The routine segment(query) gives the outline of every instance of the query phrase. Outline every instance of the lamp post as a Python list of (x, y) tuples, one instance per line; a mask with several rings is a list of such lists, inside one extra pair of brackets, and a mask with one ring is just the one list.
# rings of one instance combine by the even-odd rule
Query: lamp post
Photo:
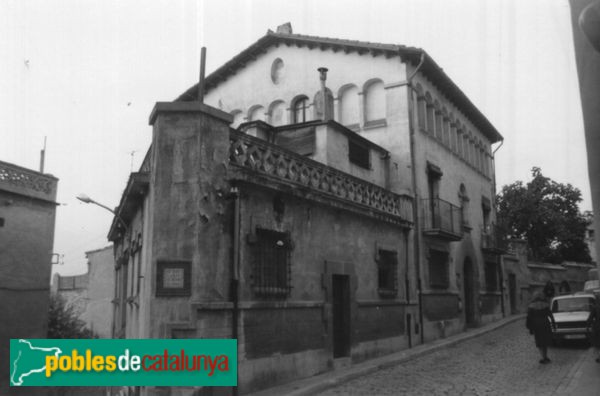
[(127, 225), (121, 217), (112, 209), (107, 206), (100, 203), (94, 200), (87, 195), (82, 193), (76, 196), (77, 199), (85, 203), (92, 204), (94, 204), (107, 210), (113, 214), (121, 223), (125, 229), (126, 230), (128, 229)]

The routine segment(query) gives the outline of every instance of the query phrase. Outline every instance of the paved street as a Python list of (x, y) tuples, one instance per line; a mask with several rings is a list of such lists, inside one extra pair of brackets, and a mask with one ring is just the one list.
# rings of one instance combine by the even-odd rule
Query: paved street
[(567, 388), (575, 370), (587, 353), (587, 346), (573, 344), (551, 349), (548, 356), (553, 360), (549, 365), (538, 364), (539, 356), (532, 337), (525, 329), (524, 320), (520, 320), (483, 335), (411, 360), (394, 367), (383, 369), (369, 375), (363, 376), (321, 393), (322, 396), (343, 395), (543, 395), (562, 394), (561, 390)]

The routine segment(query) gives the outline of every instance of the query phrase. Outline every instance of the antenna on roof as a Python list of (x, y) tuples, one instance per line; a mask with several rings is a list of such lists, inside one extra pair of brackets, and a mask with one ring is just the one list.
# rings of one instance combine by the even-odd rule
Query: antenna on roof
[(198, 89), (198, 95), (197, 95), (199, 103), (203, 103), (204, 96), (205, 74), (206, 49), (206, 47), (202, 47), (201, 49), (200, 64), (200, 71)]
[(40, 173), (44, 173), (45, 154), (46, 146), (46, 135), (44, 138), (44, 144), (43, 148), (40, 152)]

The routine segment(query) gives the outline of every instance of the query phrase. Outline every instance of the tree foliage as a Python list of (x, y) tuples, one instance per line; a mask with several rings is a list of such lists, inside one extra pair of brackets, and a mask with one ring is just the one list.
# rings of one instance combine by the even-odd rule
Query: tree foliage
[(74, 307), (67, 305), (62, 297), (57, 294), (51, 294), (50, 299), (48, 322), (48, 338), (63, 339), (81, 339), (96, 338), (93, 332), (87, 328), (85, 322), (79, 319)]
[(540, 168), (534, 167), (532, 171), (532, 179), (527, 185), (520, 181), (504, 186), (497, 197), (498, 214), (499, 222), (509, 238), (526, 239), (532, 258), (536, 260), (557, 263), (565, 261), (590, 262), (591, 260), (585, 238), (586, 229), (590, 222), (591, 213), (580, 213), (578, 205), (582, 199), (580, 190), (569, 184), (558, 183), (542, 175)]

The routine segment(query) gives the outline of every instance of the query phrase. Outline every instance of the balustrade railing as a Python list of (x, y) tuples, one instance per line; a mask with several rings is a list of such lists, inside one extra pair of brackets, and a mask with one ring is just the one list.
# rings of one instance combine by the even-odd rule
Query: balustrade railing
[(56, 196), (56, 191), (57, 179), (52, 176), (47, 175), (28, 169), (24, 168), (8, 163), (0, 161), (0, 189), (4, 187), (15, 192), (18, 192), (33, 196), (50, 200), (55, 200)]
[(230, 147), (229, 156), (230, 164), (281, 180), (286, 182), (313, 189), (329, 196), (344, 200), (400, 218), (404, 221), (412, 222), (412, 198), (408, 196), (398, 195), (386, 189), (320, 163), (257, 138), (235, 131), (230, 131)]

